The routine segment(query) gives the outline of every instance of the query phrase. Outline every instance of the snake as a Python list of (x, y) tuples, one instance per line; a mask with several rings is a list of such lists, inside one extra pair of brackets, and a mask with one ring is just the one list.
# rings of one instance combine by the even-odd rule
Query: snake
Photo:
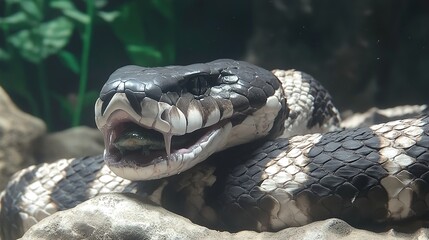
[(247, 230), (262, 231), (276, 231), (289, 227), (301, 226), (314, 221), (335, 217), (356, 225), (371, 223), (387, 223), (423, 217), (428, 213), (429, 195), (429, 116), (424, 116), (399, 120), (361, 128), (345, 129), (340, 128), (340, 115), (326, 89), (310, 75), (296, 70), (267, 70), (243, 61), (221, 59), (206, 63), (149, 68), (131, 65), (120, 68), (113, 72), (102, 88), (95, 104), (95, 120), (104, 137), (105, 147), (104, 153), (98, 156), (68, 159), (31, 166), (16, 173), (1, 194), (0, 229), (2, 239), (16, 239), (38, 222), (56, 212), (72, 208), (94, 196), (116, 192), (133, 193), (186, 217), (196, 223), (217, 229), (233, 231)]

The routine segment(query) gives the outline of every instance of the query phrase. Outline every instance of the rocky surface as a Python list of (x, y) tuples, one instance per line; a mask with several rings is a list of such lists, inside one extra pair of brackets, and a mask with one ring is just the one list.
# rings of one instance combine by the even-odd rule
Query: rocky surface
[(36, 157), (41, 162), (52, 162), (59, 159), (80, 157), (97, 155), (103, 153), (104, 147), (104, 141), (101, 132), (97, 129), (84, 126), (80, 126), (72, 128), (66, 130), (45, 135), (40, 139), (36, 153)]
[(43, 121), (37, 118), (25, 113), (18, 109), (4, 90), (0, 86), (0, 191), (5, 187), (8, 180), (12, 174), (21, 169), (35, 163), (34, 152), (36, 142), (46, 131), (46, 127)]
[(381, 109), (374, 107), (370, 109), (363, 113), (354, 113), (349, 111), (342, 114), (344, 118), (340, 125), (345, 128), (363, 127), (367, 127), (372, 125), (395, 120), (414, 117), (424, 114), (429, 114), (429, 107), (426, 105), (404, 105), (385, 109)]
[(104, 149), (104, 145), (102, 135), (97, 129), (81, 126), (50, 134), (46, 134), (46, 126), (43, 121), (18, 109), (4, 90), (0, 86), (0, 191), (5, 187), (10, 177), (19, 170), (28, 166), (42, 162), (51, 162), (59, 159), (76, 157), (97, 155), (102, 153)]
[(134, 196), (122, 194), (105, 194), (92, 199), (72, 209), (55, 214), (34, 225), (21, 239), (297, 239), (304, 240), (317, 239), (321, 240), (326, 239), (375, 239), (428, 239), (429, 231), (425, 229), (421, 229), (412, 234), (399, 233), (393, 230), (377, 233), (356, 229), (339, 219), (330, 219), (314, 223), (301, 227), (290, 228), (274, 233), (266, 232), (260, 233), (249, 231), (234, 233), (215, 231), (192, 223), (188, 220), (159, 207), (154, 206), (142, 202)]

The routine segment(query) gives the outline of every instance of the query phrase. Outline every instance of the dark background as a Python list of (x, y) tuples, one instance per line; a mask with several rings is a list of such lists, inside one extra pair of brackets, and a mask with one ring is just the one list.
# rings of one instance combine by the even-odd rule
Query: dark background
[[(166, 1), (104, 1), (103, 11), (122, 10), (122, 22), (106, 23), (98, 20), (94, 23), (90, 54), (88, 91), (97, 92), (108, 77), (116, 68), (129, 64), (153, 66), (205, 62), (220, 58), (230, 58), (249, 61), (268, 69), (278, 68), (287, 69), (294, 68), (311, 74), (330, 91), (338, 108), (342, 111), (346, 110), (363, 111), (373, 106), (384, 107), (407, 104), (422, 104), (428, 102), (429, 74), (429, 0), (364, 0), (354, 1), (332, 0), (323, 1), (311, 0), (253, 0), (232, 0), (214, 1), (202, 0)], [(53, 95), (62, 95), (73, 106), (79, 86), (78, 76), (63, 65), (53, 53), (44, 60), (52, 107), (50, 116), (54, 119), (49, 130), (57, 130), (69, 127), (72, 110), (65, 108)], [(0, 83), (24, 111), (43, 117), (43, 111), (35, 112), (23, 95), (18, 93), (19, 87), (11, 83), (18, 74), (11, 69), (12, 60), (0, 62)], [(20, 73), (27, 83), (25, 87), (31, 90), (38, 88), (39, 82), (34, 80), (36, 68), (34, 64), (20, 59)], [(156, 48), (160, 54), (156, 59), (127, 50), (129, 43)], [(72, 35), (64, 49), (79, 56), (82, 48), (81, 37), (77, 29)], [(92, 96), (85, 106), (81, 123), (93, 126), (93, 102), (96, 96)], [(77, 10), (85, 11), (85, 1), (75, 1)], [(135, 11), (134, 15), (123, 15), (126, 6)], [(3, 31), (0, 47), (9, 43)], [(34, 90), (36, 103), (41, 99), (40, 93)], [(141, 41), (136, 37), (141, 29), (143, 37)], [(0, 6), (5, 7), (4, 1)]]

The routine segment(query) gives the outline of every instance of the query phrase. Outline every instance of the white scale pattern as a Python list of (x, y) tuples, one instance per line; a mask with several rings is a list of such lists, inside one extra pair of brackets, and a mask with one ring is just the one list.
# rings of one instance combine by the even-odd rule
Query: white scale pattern
[[(373, 126), (370, 128), (380, 135), (378, 140), (382, 143), (382, 147), (379, 151), (382, 157), (381, 160), (382, 166), (388, 171), (389, 176), (381, 180), (381, 185), (384, 187), (388, 194), (388, 204), (389, 218), (399, 220), (410, 216), (412, 213), (410, 212), (413, 195), (413, 190), (411, 184), (413, 176), (402, 168), (409, 166), (416, 160), (406, 154), (405, 149), (413, 145), (420, 140), (424, 130), (417, 126), (407, 126), (402, 123), (409, 123), (411, 120), (399, 120), (383, 124)], [(413, 124), (422, 126), (426, 124), (422, 121), (418, 120)]]
[[(314, 98), (310, 93), (310, 83), (303, 80), (302, 72), (294, 70), (279, 70), (277, 69), (272, 71), (280, 81), (284, 90), (285, 97), (287, 100), (287, 104), (290, 110), (290, 116), (296, 116), (296, 118), (289, 118), (284, 122), (285, 129), (282, 137), (288, 137), (311, 133), (321, 133), (329, 131), (339, 130), (335, 123), (334, 125), (333, 119), (326, 119), (327, 121), (321, 126), (315, 126), (309, 129), (307, 125), (309, 119), (310, 119), (314, 109)], [(332, 109), (338, 117), (340, 115), (336, 109)]]
[(286, 153), (288, 154), (281, 154), (274, 160), (268, 163), (265, 172), (269, 177), (261, 183), (261, 190), (267, 192), (276, 199), (281, 199), (277, 207), (274, 207), (271, 211), (271, 229), (280, 229), (285, 227), (283, 226), (301, 226), (312, 221), (308, 213), (309, 209), (302, 208), (302, 201), (297, 201), (293, 195), (295, 191), (302, 188), (304, 183), (307, 181), (309, 176), (302, 169), (311, 161), (305, 155), (312, 146), (320, 140), (322, 134), (313, 134), (311, 135), (298, 136), (290, 140), (288, 149), (292, 149)]

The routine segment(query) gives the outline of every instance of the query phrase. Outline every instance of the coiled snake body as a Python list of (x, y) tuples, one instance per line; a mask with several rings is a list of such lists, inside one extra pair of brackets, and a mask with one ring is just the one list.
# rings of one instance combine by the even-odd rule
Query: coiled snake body
[(113, 73), (102, 89), (95, 108), (97, 126), (104, 133), (106, 149), (103, 156), (64, 160), (23, 169), (13, 177), (1, 197), (0, 230), (5, 239), (17, 238), (38, 221), (58, 211), (71, 208), (97, 194), (113, 192), (131, 192), (142, 196), (171, 210), (186, 216), (195, 222), (214, 227), (231, 230), (250, 229), (260, 231), (275, 231), (286, 227), (303, 225), (315, 220), (337, 217), (355, 224), (366, 222), (383, 222), (427, 215), (429, 200), (429, 136), (428, 117), (395, 121), (366, 128), (339, 130), (339, 117), (329, 95), (317, 81), (302, 72), (275, 70), (271, 72), (244, 62), (229, 60), (218, 60), (210, 63), (159, 68), (123, 67)]

